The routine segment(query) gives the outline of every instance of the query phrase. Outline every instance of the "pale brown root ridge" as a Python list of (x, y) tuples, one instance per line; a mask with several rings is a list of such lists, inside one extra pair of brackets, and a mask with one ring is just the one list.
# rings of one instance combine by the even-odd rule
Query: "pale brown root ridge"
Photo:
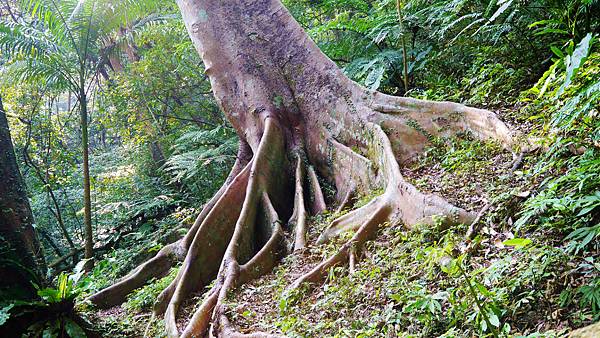
[(481, 140), (495, 141), (506, 150), (513, 152), (528, 152), (535, 148), (533, 140), (528, 140), (521, 133), (512, 130), (492, 112), (488, 110), (469, 107), (459, 103), (430, 101), (404, 97), (395, 97), (376, 92), (368, 92), (369, 99), (367, 105), (376, 112), (370, 120), (379, 124), (388, 131), (397, 160), (403, 163), (412, 161), (425, 150), (426, 146), (431, 143), (433, 137), (446, 138), (456, 134), (465, 133), (472, 135)]
[(182, 333), (182, 337), (190, 337), (203, 335), (212, 323), (214, 326), (213, 335), (217, 336), (220, 334), (226, 337), (230, 337), (234, 332), (225, 314), (225, 308), (223, 304), (228, 292), (240, 285), (260, 276), (269, 271), (275, 266), (280, 251), (280, 247), (283, 239), (283, 231), (280, 224), (280, 221), (266, 193), (263, 193), (262, 202), (263, 208), (267, 214), (268, 221), (272, 226), (273, 230), (270, 239), (253, 258), (245, 264), (240, 266), (236, 260), (229, 261), (226, 268), (219, 276), (215, 285), (203, 303), (193, 316), (185, 331)]
[(356, 250), (356, 248), (361, 247), (368, 240), (374, 236), (378, 229), (379, 225), (388, 221), (391, 213), (391, 208), (387, 205), (383, 205), (373, 213), (369, 219), (363, 223), (353, 237), (340, 248), (337, 253), (319, 264), (310, 271), (300, 277), (291, 285), (291, 289), (295, 289), (304, 283), (316, 283), (320, 281), (326, 276), (329, 269), (334, 266), (339, 264), (343, 264), (348, 261), (351, 250)]
[(304, 182), (304, 164), (302, 159), (298, 154), (295, 175), (295, 185), (294, 208), (293, 213), (290, 219), (289, 223), (293, 228), (295, 233), (294, 246), (293, 251), (304, 249), (306, 245), (306, 230), (307, 215), (305, 207), (303, 186)]
[[(279, 217), (272, 204), (268, 194), (269, 184), (273, 178), (273, 166), (277, 166), (278, 160), (284, 156), (284, 145), (282, 132), (276, 121), (271, 118), (267, 117), (265, 121), (265, 129), (256, 153), (252, 161), (246, 190), (241, 209), (232, 234), (229, 238), (227, 247), (220, 261), (221, 262), (216, 281), (207, 298), (193, 316), (183, 332), (181, 337), (194, 337), (203, 336), (212, 323), (214, 335), (218, 335), (222, 328), (222, 319), (225, 314), (225, 307), (224, 302), (228, 293), (237, 286), (263, 274), (275, 265), (283, 238), (283, 233), (280, 223)], [(257, 226), (258, 205), (261, 205), (271, 231), (270, 238), (257, 253), (253, 254), (253, 235)], [(165, 314), (165, 322), (167, 329), (167, 334), (171, 337), (179, 336), (176, 325), (176, 316), (178, 304), (174, 304), (172, 299)], [(183, 275), (181, 281), (186, 280)], [(243, 261), (247, 262), (241, 265)]]
[[(232, 207), (229, 203), (232, 203), (236, 197), (233, 195), (238, 193), (247, 184), (249, 173), (248, 167), (238, 172), (238, 176), (234, 178), (230, 184), (226, 186), (224, 186), (223, 193), (217, 195), (218, 197), (205, 217), (203, 217), (200, 225), (206, 227), (209, 225), (204, 225), (204, 220), (207, 219), (207, 224), (210, 222), (214, 223), (214, 221), (219, 212)], [(180, 269), (180, 272), (167, 288), (160, 294), (154, 307), (154, 311), (156, 314), (160, 314), (164, 313), (168, 304), (172, 297), (181, 277), (182, 273)], [(188, 242), (187, 249), (189, 250), (196, 236), (193, 236)], [(237, 211), (231, 209), (229, 211), (234, 213)], [(197, 233), (198, 229), (193, 233)], [(186, 269), (183, 266), (182, 269)]]
[(336, 210), (336, 213), (340, 213), (344, 210), (352, 206), (353, 201), (356, 196), (356, 188), (353, 186), (347, 190), (347, 192), (342, 200)]
[(350, 274), (354, 274), (355, 270), (356, 270), (357, 250), (356, 246), (352, 246), (350, 249), (349, 254), (349, 272)]
[(490, 203), (486, 203), (481, 209), (476, 216), (476, 217), (470, 225), (465, 235), (465, 237), (469, 240), (473, 240), (478, 234), (481, 227), (480, 225), (480, 221), (484, 214), (488, 211), (492, 204)]
[(322, 244), (334, 237), (346, 231), (352, 230), (361, 225), (365, 220), (385, 203), (384, 198), (379, 196), (371, 200), (363, 207), (356, 209), (334, 220), (324, 232), (323, 231), (317, 240), (317, 244)]
[(376, 173), (374, 169), (374, 163), (369, 159), (353, 150), (349, 147), (333, 139), (327, 141), (332, 158), (331, 161), (335, 186), (337, 187), (337, 198), (340, 199), (351, 189), (360, 189), (362, 193), (367, 193), (369, 188), (373, 186), (376, 179)]
[(366, 127), (372, 132), (373, 144), (368, 145), (374, 149), (373, 153), (381, 156), (370, 161), (379, 165), (382, 184), (386, 187), (384, 194), (374, 198), (365, 205), (334, 220), (331, 224), (319, 237), (317, 243), (324, 243), (343, 232), (356, 229), (377, 210), (386, 205), (392, 209), (393, 221), (400, 221), (409, 227), (419, 223), (430, 224), (435, 222), (437, 217), (447, 224), (470, 223), (475, 216), (460, 208), (453, 206), (443, 199), (434, 195), (421, 193), (411, 184), (403, 179), (389, 139), (379, 125), (370, 122)]
[(439, 101), (430, 101), (411, 98), (386, 95), (375, 91), (372, 95), (371, 108), (382, 113), (393, 114), (398, 116), (412, 119), (428, 132), (433, 135), (444, 133), (455, 133), (470, 131), (482, 139), (496, 140), (509, 150), (514, 146), (516, 133), (512, 131), (491, 111), (467, 106), (458, 103)]
[(176, 262), (182, 260), (190, 245), (199, 227), (220, 198), (224, 195), (229, 188), (231, 181), (239, 174), (243, 167), (247, 162), (244, 145), (241, 145), (238, 154), (238, 158), (226, 180), (225, 183), (203, 207), (189, 231), (183, 238), (162, 248), (154, 257), (137, 267), (119, 281), (89, 297), (90, 301), (100, 308), (106, 308), (120, 304), (126, 299), (126, 296), (134, 290), (144, 285), (151, 279), (165, 275)]
[[(279, 218), (267, 194), (263, 193), (262, 203), (263, 209), (266, 213), (268, 222), (273, 230), (270, 238), (260, 251), (247, 263), (237, 268), (231, 276), (231, 281), (224, 283), (214, 310), (213, 319), (213, 335), (226, 337), (237, 336), (246, 336), (235, 331), (234, 327), (230, 323), (226, 314), (226, 307), (223, 303), (227, 297), (227, 293), (231, 291), (236, 287), (262, 275), (273, 269), (277, 261), (283, 239), (283, 232)], [(252, 337), (264, 335), (264, 333), (255, 333)]]
[(180, 305), (185, 299), (189, 293), (200, 289), (209, 282), (213, 275), (217, 271), (220, 260), (228, 239), (233, 232), (231, 224), (240, 212), (240, 205), (245, 197), (244, 188), (249, 179), (251, 162), (233, 180), (226, 191), (219, 199), (200, 226), (190, 246), (183, 264), (175, 280), (160, 294), (154, 312), (160, 313), (166, 307), (164, 319), (168, 335), (177, 336), (176, 315)]
[(312, 215), (316, 215), (321, 213), (327, 209), (326, 203), (323, 194), (322, 190), (315, 171), (314, 167), (309, 165), (307, 169), (312, 199), (311, 201), (311, 211)]
[[(180, 305), (191, 290), (191, 284), (196, 278), (190, 280), (192, 276), (207, 267), (197, 264), (198, 255), (202, 249), (206, 248), (206, 236), (213, 234), (207, 232), (205, 236), (199, 236), (200, 231), (194, 241), (186, 258), (186, 262), (180, 271), (180, 275), (172, 285), (176, 285), (165, 312), (164, 319), (168, 337), (178, 337), (179, 333), (176, 324), (177, 314)], [(235, 213), (233, 218), (237, 219), (233, 230), (227, 234), (220, 234), (226, 238), (226, 249), (224, 253), (213, 258), (213, 264), (220, 264), (218, 276), (222, 275), (223, 268), (227, 267), (227, 258), (231, 256), (235, 246), (231, 244), (240, 239), (240, 233), (239, 229), (249, 213), (253, 211), (250, 205), (254, 202), (256, 193), (256, 184), (251, 184), (254, 180), (252, 174), (252, 170), (248, 170), (247, 176), (246, 193), (239, 191), (243, 197), (243, 203), (240, 211)], [(195, 323), (190, 323), (184, 332), (187, 332), (196, 327)], [(255, 166), (256, 162), (254, 159), (251, 163), (253, 169)], [(218, 302), (209, 298), (210, 304)], [(163, 292), (169, 292), (171, 286)], [(215, 217), (220, 217), (220, 214), (215, 214)], [(217, 229), (210, 229), (213, 231), (220, 231)], [(242, 203), (238, 201), (238, 207)]]

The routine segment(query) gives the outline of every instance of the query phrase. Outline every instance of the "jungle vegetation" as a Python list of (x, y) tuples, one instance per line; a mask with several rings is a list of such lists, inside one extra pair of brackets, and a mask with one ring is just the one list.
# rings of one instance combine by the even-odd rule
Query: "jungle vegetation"
[(446, 337), (597, 337), (600, 333), (600, 279), (600, 2), (593, 0), (179, 0), (172, 2), (149, 0), (5, 0), (0, 2), (0, 336), (13, 337)]

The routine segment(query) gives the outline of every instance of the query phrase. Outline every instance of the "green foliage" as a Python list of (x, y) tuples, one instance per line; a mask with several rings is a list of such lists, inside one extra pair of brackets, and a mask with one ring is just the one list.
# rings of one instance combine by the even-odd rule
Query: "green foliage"
[(77, 281), (67, 274), (62, 272), (58, 277), (57, 284), (57, 288), (46, 288), (38, 290), (37, 294), (41, 297), (41, 299), (48, 303), (59, 303), (65, 301), (72, 301), (76, 297), (76, 293), (74, 291), (74, 287)]
[(177, 139), (173, 148), (173, 155), (165, 162), (165, 170), (172, 176), (174, 181), (185, 183), (195, 193), (199, 195), (201, 201), (210, 198), (213, 191), (217, 190), (224, 180), (227, 170), (232, 166), (237, 154), (237, 136), (232, 129), (225, 127), (215, 127), (217, 128), (201, 130), (192, 127)]
[(573, 51), (572, 54), (566, 56), (565, 60), (566, 70), (565, 80), (557, 92), (557, 96), (559, 96), (564, 92), (565, 88), (569, 86), (573, 78), (577, 73), (580, 67), (585, 61), (588, 55), (590, 48), (592, 38), (592, 34), (588, 33), (581, 41)]
[(421, 159), (421, 166), (431, 166), (439, 163), (441, 167), (450, 172), (461, 174), (468, 174), (478, 170), (484, 170), (486, 166), (491, 163), (490, 158), (490, 154), (498, 154), (502, 151), (498, 144), (491, 142), (485, 142), (473, 139), (472, 135), (465, 134), (446, 139), (438, 138), (433, 140), (433, 145), (427, 149), (424, 155)]
[[(84, 272), (83, 267), (86, 261), (85, 260), (78, 263), (73, 273), (61, 273), (56, 280), (56, 287), (47, 287), (38, 289), (37, 293), (40, 298), (40, 301), (19, 301), (4, 307), (0, 311), (0, 326), (6, 322), (9, 317), (15, 320), (19, 320), (22, 317), (32, 316), (29, 321), (22, 321), (27, 325), (25, 335), (35, 337), (60, 337), (83, 338), (88, 336), (81, 325), (84, 321), (74, 313), (74, 303), (75, 297), (80, 293), (78, 283)], [(8, 312), (12, 310), (12, 315)]]
[(174, 280), (180, 268), (172, 268), (167, 276), (164, 277), (157, 280), (151, 280), (148, 284), (129, 295), (127, 301), (123, 306), (127, 311), (134, 314), (146, 310), (150, 310), (155, 303), (159, 294)]
[[(278, 329), (288, 336), (422, 336), (447, 336), (454, 337), (495, 335), (502, 336), (536, 331), (531, 320), (545, 320), (544, 313), (538, 318), (530, 318), (528, 313), (544, 304), (550, 307), (558, 306), (560, 300), (557, 295), (547, 296), (558, 277), (568, 269), (567, 256), (559, 249), (535, 244), (524, 238), (508, 240), (506, 248), (485, 249), (485, 253), (453, 256), (461, 246), (462, 235), (452, 230), (428, 231), (422, 228), (406, 231), (397, 226), (386, 226), (375, 243), (368, 244), (364, 251), (370, 253), (363, 257), (355, 272), (349, 275), (347, 268), (339, 266), (331, 268), (326, 283), (310, 294), (303, 288), (290, 292), (285, 289), (289, 282), (285, 277), (297, 269), (298, 257), (288, 257), (274, 272), (274, 278), (265, 278), (240, 293), (235, 299), (245, 299), (245, 295), (256, 293), (265, 301), (272, 301), (277, 305), (274, 311), (260, 314), (248, 309), (247, 315), (242, 314), (243, 303), (230, 312), (237, 323), (251, 322), (252, 326), (271, 331)], [(311, 255), (327, 256), (336, 250), (336, 245), (311, 249)], [(550, 331), (539, 335), (551, 337), (559, 335)], [(579, 305), (565, 304), (563, 308), (574, 309)], [(585, 309), (587, 297), (579, 306)], [(520, 247), (514, 251), (509, 246)]]
[[(545, 88), (556, 88), (552, 91), (536, 90), (541, 96), (534, 102), (538, 105), (550, 105), (549, 100), (556, 95), (560, 97), (560, 101), (553, 103), (547, 111), (551, 113), (547, 124), (558, 129), (559, 133), (547, 133), (547, 139), (551, 142), (550, 148), (543, 160), (538, 163), (533, 174), (547, 176), (539, 185), (539, 193), (527, 201), (520, 218), (516, 224), (518, 228), (533, 222), (568, 234), (565, 238), (565, 249), (570, 252), (578, 253), (586, 249), (594, 250), (598, 243), (598, 207), (600, 203), (599, 187), (597, 179), (599, 173), (600, 159), (595, 142), (600, 125), (594, 117), (597, 113), (595, 106), (600, 98), (600, 88), (595, 77), (600, 71), (597, 54), (593, 54), (582, 66), (561, 71), (566, 73), (564, 82), (559, 76), (548, 77), (544, 84)], [(571, 152), (580, 153), (575, 156), (567, 156)], [(579, 74), (574, 75), (575, 68), (579, 68)], [(584, 53), (580, 51), (578, 58), (582, 58)], [(581, 43), (577, 49), (588, 43)], [(589, 34), (585, 39), (590, 40)]]
[(597, 76), (600, 72), (600, 59), (596, 50), (596, 37), (587, 33), (576, 46), (571, 38), (564, 49), (552, 48), (555, 57), (552, 64), (533, 88), (523, 94), (523, 100), (531, 102), (529, 106), (522, 110), (529, 119), (544, 126), (534, 132), (548, 150), (538, 158), (538, 162), (528, 174), (535, 183), (535, 194), (526, 201), (515, 225), (516, 229), (535, 230), (549, 232), (555, 237), (560, 250), (568, 254), (582, 276), (581, 282), (576, 286), (571, 287), (561, 293), (561, 303), (574, 304), (578, 298), (578, 303), (585, 311), (583, 317), (598, 319), (599, 315), (597, 297), (598, 270), (593, 257), (599, 246), (600, 222), (600, 189), (597, 178), (599, 174), (600, 158), (597, 145), (600, 126), (597, 117), (597, 106), (600, 101), (600, 89)]

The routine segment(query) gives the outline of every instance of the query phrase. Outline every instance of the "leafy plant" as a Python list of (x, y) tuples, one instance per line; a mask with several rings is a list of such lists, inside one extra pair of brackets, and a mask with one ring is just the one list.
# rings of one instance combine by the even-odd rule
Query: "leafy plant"
[(17, 321), (22, 320), (26, 325), (27, 336), (62, 337), (80, 338), (88, 337), (82, 325), (86, 324), (84, 320), (74, 311), (74, 302), (76, 297), (79, 293), (78, 282), (84, 274), (83, 268), (86, 261), (84, 260), (77, 264), (73, 274), (61, 273), (57, 278), (55, 288), (47, 287), (38, 289), (37, 293), (40, 297), (40, 301), (20, 301), (6, 306), (0, 310), (1, 325), (5, 323), (7, 319)]

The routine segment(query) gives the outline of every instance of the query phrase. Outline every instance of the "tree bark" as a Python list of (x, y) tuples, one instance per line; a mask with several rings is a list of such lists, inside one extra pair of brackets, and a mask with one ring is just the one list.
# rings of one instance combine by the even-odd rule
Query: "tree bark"
[(19, 171), (12, 143), (7, 118), (0, 98), (0, 245), (0, 300), (26, 298), (32, 298), (37, 295), (33, 283), (43, 284), (46, 270), (46, 266), (43, 253), (34, 228), (34, 221), (22, 176)]
[[(163, 313), (168, 335), (174, 337), (180, 334), (176, 324), (179, 307), (191, 293), (199, 291), (214, 280), (213, 286), (181, 334), (184, 337), (203, 336), (210, 327), (212, 335), (239, 336), (226, 316), (228, 292), (269, 271), (281, 256), (295, 249), (314, 244), (305, 242), (307, 211), (318, 212), (325, 207), (317, 175), (332, 184), (338, 192), (332, 204), (339, 204), (349, 196), (370, 194), (377, 189), (385, 191), (364, 206), (338, 218), (320, 235), (318, 245), (345, 231), (354, 231), (354, 236), (333, 255), (296, 280), (290, 287), (321, 281), (331, 266), (355, 261), (357, 251), (376, 234), (380, 224), (402, 224), (409, 227), (418, 223), (430, 224), (439, 221), (446, 224), (470, 223), (475, 215), (450, 204), (438, 196), (421, 193), (401, 176), (400, 165), (422, 152), (434, 137), (444, 137), (460, 132), (469, 132), (478, 138), (498, 140), (509, 150), (515, 143), (513, 134), (492, 112), (449, 102), (435, 102), (390, 96), (368, 90), (353, 82), (317, 48), (279, 0), (177, 0), (188, 32), (205, 65), (217, 102), (237, 132), (241, 145), (236, 164), (224, 186), (203, 209), (195, 224), (181, 241), (155, 257), (156, 265), (149, 261), (117, 284), (91, 297), (92, 302), (106, 306), (124, 300), (124, 294), (160, 273), (164, 273), (165, 254), (184, 261), (174, 282), (162, 292), (155, 309), (157, 313)], [(302, 189), (307, 178), (311, 183), (311, 189)], [(290, 246), (285, 238), (295, 238)]]

